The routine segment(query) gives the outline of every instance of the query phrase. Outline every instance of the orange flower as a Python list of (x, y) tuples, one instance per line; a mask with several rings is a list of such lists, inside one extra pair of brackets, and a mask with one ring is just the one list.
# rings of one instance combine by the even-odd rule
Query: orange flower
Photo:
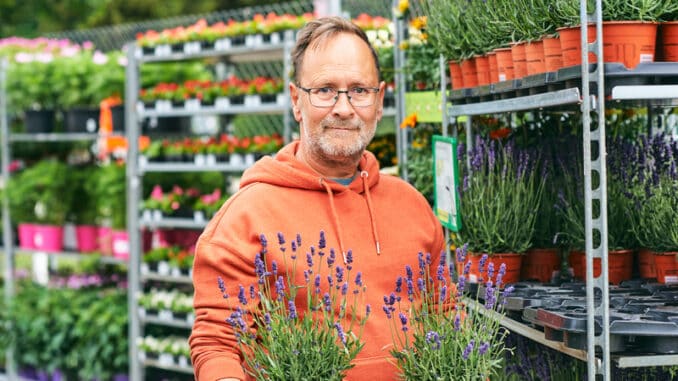
[(497, 140), (505, 138), (510, 135), (512, 131), (511, 128), (505, 127), (496, 130), (490, 131), (489, 136), (491, 139), (495, 139)]
[(415, 128), (417, 123), (417, 117), (416, 113), (412, 113), (405, 118), (400, 125), (400, 128), (405, 128), (409, 127), (411, 128)]

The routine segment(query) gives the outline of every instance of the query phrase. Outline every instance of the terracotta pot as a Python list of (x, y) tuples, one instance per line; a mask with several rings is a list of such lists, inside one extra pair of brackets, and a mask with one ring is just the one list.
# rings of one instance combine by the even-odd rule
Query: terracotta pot
[(551, 72), (556, 71), (563, 67), (563, 62), (561, 48), (560, 37), (556, 36), (550, 36), (543, 39), (544, 57), (544, 64), (546, 72)]
[(462, 77), (461, 64), (457, 61), (449, 61), (448, 64), (450, 73), (452, 89), (460, 89), (464, 87)]
[(526, 69), (527, 75), (531, 75), (538, 74), (545, 72), (545, 61), (544, 46), (543, 41), (539, 40), (540, 41), (534, 41), (528, 42), (525, 46), (526, 65)]
[(658, 23), (650, 22), (622, 21), (608, 21), (603, 24), (603, 53), (605, 62), (619, 62), (629, 69), (633, 69), (640, 63), (653, 62), (655, 50)]
[(655, 265), (657, 276), (657, 282), (664, 284), (678, 284), (678, 252), (663, 252), (659, 253), (655, 252), (654, 257)]
[(558, 248), (532, 248), (527, 251), (525, 256), (522, 261), (521, 268), (521, 280), (535, 280), (545, 283), (549, 282), (560, 272), (561, 266), (561, 257)]
[[(653, 62), (656, 43), (657, 23), (651, 22), (621, 21), (605, 21), (603, 25), (603, 58), (606, 63), (618, 62), (630, 69), (635, 68), (640, 62)], [(558, 29), (561, 39), (564, 66), (571, 66), (581, 64), (580, 28), (578, 27), (562, 28)], [(589, 44), (595, 40), (596, 36), (595, 26), (591, 24), (587, 30)], [(589, 63), (598, 62), (593, 53), (589, 53)]]
[(639, 276), (644, 279), (656, 279), (657, 277), (655, 264), (654, 259), (654, 255), (655, 253), (651, 250), (643, 248), (638, 251)]
[[(612, 284), (620, 284), (622, 281), (631, 279), (633, 270), (633, 250), (614, 250), (608, 252), (608, 281)], [(585, 252), (581, 251), (571, 251), (568, 257), (568, 261), (573, 271), (574, 278), (585, 281), (586, 277), (585, 256)], [(601, 272), (601, 268), (600, 259), (594, 257), (593, 266), (594, 277), (600, 276)]]
[[(560, 37), (562, 61), (563, 67), (581, 65), (581, 33), (580, 26), (570, 27), (558, 28), (557, 31)], [(595, 40), (596, 30), (595, 25), (588, 25), (587, 30), (587, 39), (589, 43), (593, 42)], [(597, 62), (597, 57), (592, 53), (588, 54), (589, 63), (593, 63)]]
[(478, 254), (468, 253), (464, 262), (457, 262), (457, 268), (458, 274), (464, 274), (464, 268), (467, 262), (471, 262), (470, 268), (467, 277), (467, 281), (474, 283), (487, 281), (487, 271), (489, 263), (493, 263), (494, 269), (494, 273), (491, 279), (493, 283), (496, 282), (496, 276), (502, 263), (506, 264), (506, 271), (502, 279), (502, 285), (506, 284), (520, 282), (520, 277), (521, 263), (523, 255), (518, 253), (496, 253), (489, 256), (487, 261), (481, 269), (480, 262), (482, 255)]
[(486, 56), (488, 56), (489, 66), (490, 82), (491, 84), (496, 83), (499, 81), (498, 76), (498, 72), (497, 61), (496, 52), (491, 52)]
[(462, 81), (465, 88), (470, 88), (478, 86), (477, 79), (475, 60), (472, 58), (462, 60), (461, 65), (462, 77), (463, 77)]
[(474, 57), (476, 67), (477, 85), (480, 86), (487, 85), (490, 83), (489, 66), (489, 60), (488, 56), (484, 55), (479, 55)]
[(661, 48), (661, 52), (662, 60), (672, 62), (678, 62), (678, 21), (670, 21), (668, 22), (664, 22), (660, 24)]
[(520, 42), (518, 43), (511, 44), (511, 51), (512, 55), (513, 63), (514, 74), (515, 78), (521, 78), (527, 75), (527, 68), (525, 50), (526, 46), (526, 42)]
[(494, 50), (496, 54), (497, 64), (498, 77), (498, 81), (503, 81), (510, 80), (514, 78), (514, 70), (513, 63), (512, 52), (510, 48), (500, 48)]

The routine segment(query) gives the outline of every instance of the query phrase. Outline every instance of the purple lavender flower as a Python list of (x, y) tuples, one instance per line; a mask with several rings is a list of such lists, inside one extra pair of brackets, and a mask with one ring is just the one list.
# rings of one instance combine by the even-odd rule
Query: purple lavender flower
[(296, 241), (291, 241), (291, 248), (292, 252), (296, 252), (297, 250), (297, 248)]
[(344, 268), (340, 266), (337, 266), (335, 270), (336, 275), (336, 279), (337, 283), (339, 283), (343, 282), (344, 274)]
[(313, 259), (311, 253), (307, 253), (306, 256), (306, 261), (309, 268), (311, 268), (313, 265)]
[(408, 265), (405, 266), (406, 271), (406, 275), (408, 280), (412, 280), (413, 278), (413, 272), (412, 268)]
[(402, 276), (398, 276), (396, 280), (396, 285), (395, 292), (400, 293), (402, 290), (402, 286), (403, 280)]
[(494, 262), (489, 262), (487, 268), (488, 279), (492, 279), (494, 275)]
[(417, 282), (418, 290), (423, 293), (424, 292), (426, 291), (426, 286), (424, 280), (425, 279), (419, 278), (418, 277)]
[(356, 275), (355, 280), (355, 284), (360, 287), (364, 286), (363, 285), (362, 277), (362, 273), (360, 272), (359, 271)]
[(455, 250), (457, 261), (462, 263), (465, 261), (468, 249), (468, 243), (466, 243), (460, 247), (457, 247)]
[(279, 242), (281, 252), (285, 253), (286, 248), (284, 247), (285, 241), (284, 237), (282, 232), (278, 232), (277, 234), (278, 240), (278, 244)]
[(461, 327), (461, 318), (459, 314), (456, 314), (454, 320), (454, 329), (455, 331), (459, 331)]
[(301, 247), (302, 243), (301, 235), (298, 232), (296, 235), (296, 241), (297, 247)]
[(330, 253), (327, 259), (327, 263), (328, 267), (332, 267), (336, 259), (336, 255), (334, 250), (332, 247), (330, 250)]
[(353, 250), (349, 249), (346, 254), (346, 263), (348, 264), (352, 264), (353, 262), (353, 258), (352, 251)]
[(338, 336), (341, 342), (345, 345), (346, 343), (346, 336), (342, 327), (338, 321), (334, 323), (337, 333)]
[(225, 283), (221, 276), (218, 276), (217, 280), (218, 282), (218, 286), (221, 292), (223, 298), (226, 299), (228, 298), (228, 293), (227, 295)]
[(330, 312), (331, 310), (331, 299), (329, 293), (325, 293), (323, 296), (323, 303), (326, 312)]
[(279, 276), (275, 282), (275, 286), (277, 298), (279, 301), (283, 300), (285, 291), (285, 286), (283, 276)]
[(391, 309), (389, 306), (384, 305), (382, 308), (382, 309), (389, 320), (390, 319), (392, 318), (392, 314)]
[(256, 291), (254, 285), (250, 285), (249, 290), (250, 299), (253, 300), (255, 299), (256, 295)]
[(255, 256), (254, 262), (255, 268), (255, 273), (259, 279), (258, 280), (259, 283), (262, 284), (264, 283), (264, 277), (266, 274), (265, 263), (262, 258), (262, 254), (258, 253)]
[(304, 279), (306, 284), (310, 283), (310, 279), (309, 270), (304, 270), (303, 273)]
[(316, 294), (318, 294), (320, 293), (320, 289), (321, 277), (320, 275), (316, 275), (314, 282), (314, 285), (316, 290)]
[(444, 264), (442, 264), (437, 267), (436, 277), (438, 281), (443, 281), (445, 280), (444, 275), (445, 268)]
[(503, 280), (503, 278), (506, 272), (506, 265), (505, 263), (501, 263), (495, 282), (496, 287), (501, 287), (502, 282)]
[(487, 281), (485, 285), (486, 286), (485, 301), (485, 307), (486, 309), (490, 309), (494, 308), (496, 302), (495, 289), (493, 286), (491, 281)]
[(507, 303), (507, 299), (511, 294), (514, 290), (514, 286), (510, 285), (503, 290), (501, 298), (502, 298), (502, 305), (504, 305)]
[(259, 238), (262, 247), (261, 254), (266, 254), (267, 250), (267, 240), (264, 234), (260, 234)]
[(367, 304), (365, 308), (366, 308), (365, 311), (365, 316), (367, 319), (371, 313), (371, 305), (369, 304)]
[(465, 263), (464, 267), (463, 272), (464, 275), (468, 275), (470, 273), (470, 269), (472, 264), (471, 260), (469, 260)]
[(475, 340), (471, 340), (463, 352), (462, 357), (466, 361), (469, 357), (474, 348), (475, 344)]
[(403, 328), (401, 328), (403, 332), (407, 332), (408, 330), (408, 325), (407, 327), (408, 320), (407, 316), (403, 313), (401, 312), (399, 313), (399, 317), (402, 327)]
[(479, 273), (481, 273), (482, 274), (485, 270), (485, 265), (488, 259), (488, 254), (483, 254), (479, 262)]
[(278, 266), (276, 261), (275, 260), (271, 262), (271, 270), (274, 277), (277, 277), (278, 271)]
[(490, 343), (488, 342), (483, 342), (478, 349), (478, 352), (480, 355), (484, 355), (488, 350), (490, 346)]
[(334, 280), (332, 276), (330, 275), (328, 275), (327, 278), (329, 287), (331, 288), (334, 284)]
[(413, 280), (411, 279), (407, 279), (406, 283), (407, 289), (408, 299), (411, 303), (414, 299), (414, 289)]
[(265, 326), (268, 331), (270, 331), (272, 330), (271, 323), (271, 318), (270, 313), (266, 312), (264, 315), (264, 320)]
[(419, 252), (418, 255), (418, 261), (419, 271), (419, 275), (422, 276), (425, 274), (426, 264), (425, 266), (424, 254), (421, 252)]
[(318, 247), (321, 250), (325, 248), (326, 246), (326, 242), (325, 235), (324, 231), (320, 231), (320, 235)]
[(238, 298), (239, 302), (243, 305), (247, 305), (248, 302), (246, 296), (245, 291), (245, 287), (241, 285), (239, 285), (239, 289)]
[(347, 293), (348, 289), (348, 282), (344, 282), (341, 287), (341, 293), (344, 297)]
[(447, 296), (447, 286), (445, 285), (441, 287), (440, 291), (439, 302), (442, 303), (444, 302)]
[(429, 331), (428, 333), (427, 331), (425, 338), (426, 342), (430, 345), (431, 349), (436, 350), (440, 349), (441, 345), (440, 337), (438, 333), (435, 331)]
[(288, 303), (288, 308), (289, 312), (288, 316), (289, 320), (293, 320), (297, 319), (298, 315), (297, 314), (296, 304), (295, 306), (294, 300), (289, 300)]
[(460, 275), (458, 279), (457, 286), (457, 296), (462, 296), (464, 291), (466, 278), (465, 275)]

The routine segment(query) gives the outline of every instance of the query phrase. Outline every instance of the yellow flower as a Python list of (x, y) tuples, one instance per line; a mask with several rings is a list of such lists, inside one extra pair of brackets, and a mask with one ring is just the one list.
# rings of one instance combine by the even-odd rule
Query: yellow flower
[(411, 21), (410, 25), (414, 28), (421, 30), (425, 28), (427, 23), (427, 19), (426, 16), (420, 16), (416, 18), (415, 18)]
[(408, 11), (409, 7), (409, 0), (400, 0), (398, 4), (398, 9), (401, 14), (405, 14)]
[(417, 123), (417, 113), (413, 113), (404, 118), (400, 125), (400, 128), (404, 128), (403, 129), (408, 127), (415, 128)]

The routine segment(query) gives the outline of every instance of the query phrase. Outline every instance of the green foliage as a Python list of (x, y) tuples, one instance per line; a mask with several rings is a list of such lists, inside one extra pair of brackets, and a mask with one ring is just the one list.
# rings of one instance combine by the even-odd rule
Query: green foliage
[(97, 206), (99, 199), (96, 193), (99, 173), (98, 168), (93, 166), (74, 167), (70, 173), (72, 180), (72, 202), (69, 208), (70, 214), (69, 219), (79, 225), (96, 225), (98, 213)]
[(539, 152), (518, 147), (512, 139), (504, 144), (495, 140), (488, 140), (478, 137), (470, 154), (471, 169), (467, 167), (465, 155), (459, 155), (459, 167), (463, 175), (462, 188), (460, 192), (460, 209), (464, 228), (456, 234), (455, 243), (458, 247), (468, 242), (470, 252), (477, 253), (523, 253), (532, 246), (535, 229), (535, 224), (544, 188), (544, 180), (538, 168), (540, 157)]
[[(657, 21), (672, 14), (678, 13), (678, 4), (672, 0), (655, 0), (651, 1), (643, 0), (602, 0), (602, 17), (603, 21)], [(578, 1), (566, 0), (555, 0), (553, 9), (556, 20), (560, 20), (562, 26), (575, 26), (580, 24), (580, 5)], [(593, 0), (587, 0), (587, 10), (590, 14), (596, 6)]]
[(12, 330), (6, 336), (7, 331), (0, 331), (0, 339), (12, 340), (16, 347), (15, 354), (19, 367), (32, 367), (50, 372), (59, 369), (70, 379), (93, 379), (110, 380), (113, 374), (126, 372), (128, 366), (127, 315), (126, 295), (121, 291), (54, 289), (49, 289), (29, 283), (21, 283), (9, 309), (2, 308), (4, 316), (0, 313), (0, 325), (4, 327), (11, 323)]
[(9, 66), (6, 77), (7, 81), (6, 87), (8, 100), (8, 107), (18, 112), (22, 110), (35, 109), (35, 110), (46, 109), (54, 109), (57, 103), (57, 93), (55, 88), (51, 86), (54, 68), (51, 63), (37, 60), (31, 60), (29, 61), (12, 61)]
[(43, 160), (19, 173), (11, 178), (6, 188), (12, 212), (17, 222), (35, 222), (59, 225), (63, 225), (71, 204), (72, 194), (72, 184), (69, 166), (61, 161), (51, 160)]
[(126, 210), (127, 206), (126, 199), (126, 167), (124, 164), (110, 163), (99, 167), (98, 171), (98, 181), (95, 187), (95, 193), (98, 197), (97, 203), (99, 217), (105, 221), (109, 221), (111, 225), (114, 229), (124, 229), (127, 223), (126, 218), (127, 215)]

